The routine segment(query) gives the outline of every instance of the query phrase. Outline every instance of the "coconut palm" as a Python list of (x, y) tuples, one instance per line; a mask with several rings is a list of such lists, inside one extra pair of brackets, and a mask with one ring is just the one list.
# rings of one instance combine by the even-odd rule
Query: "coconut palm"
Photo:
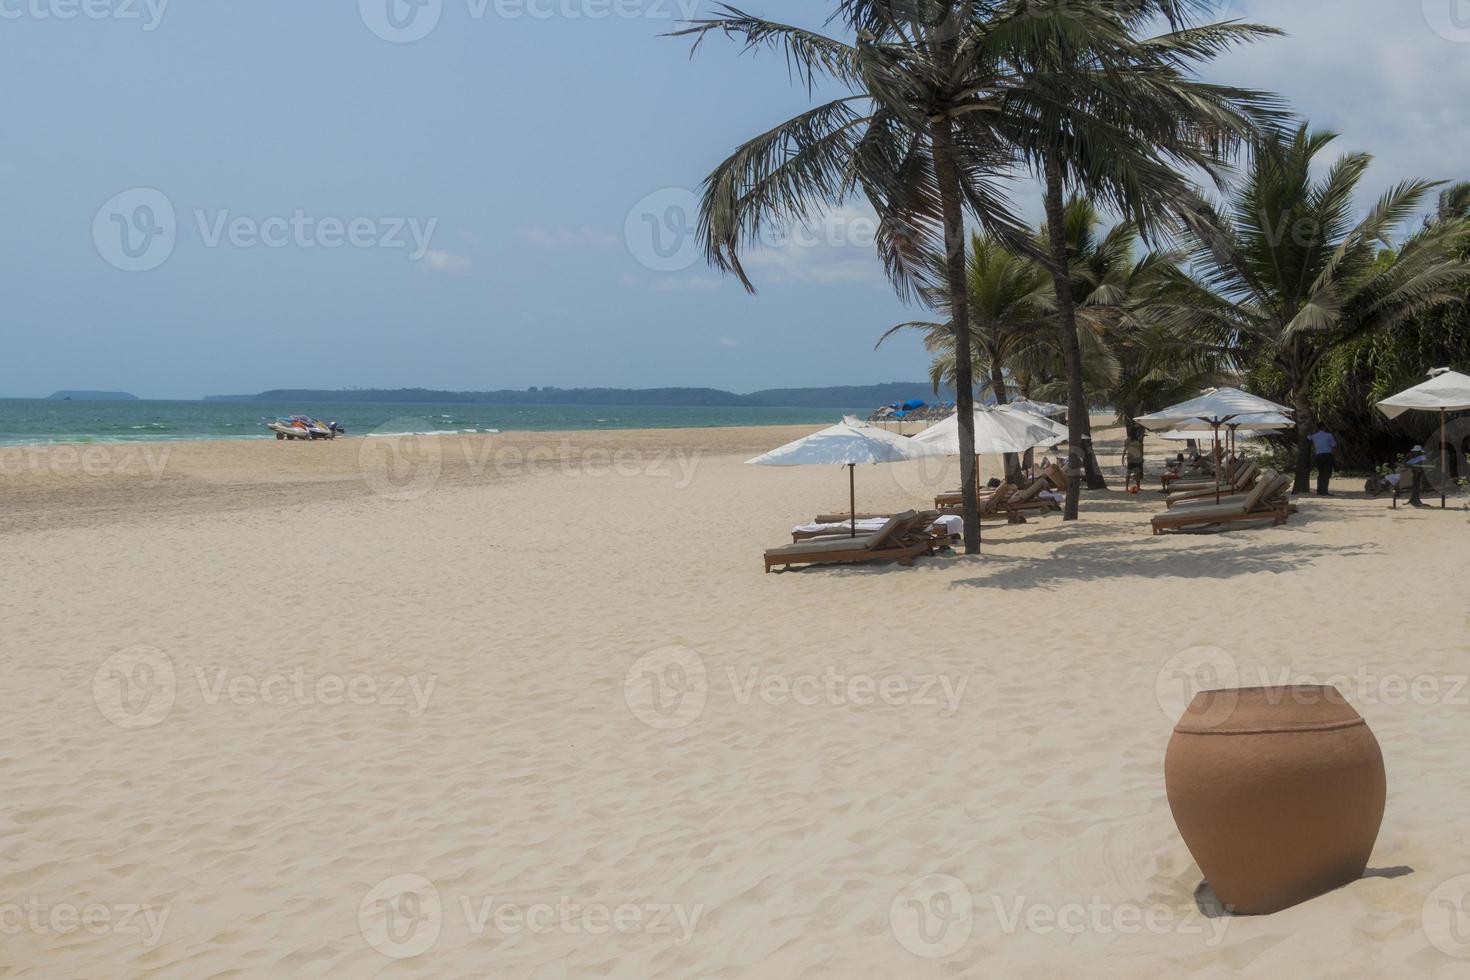
[(1310, 130), (1305, 124), (1292, 134), (1268, 134), (1255, 146), (1248, 175), (1224, 205), (1207, 208), (1192, 221), (1193, 257), (1198, 277), (1194, 293), (1181, 307), (1182, 315), (1200, 328), (1232, 334), (1243, 349), (1269, 360), (1283, 378), (1284, 396), (1296, 409), (1299, 438), (1295, 493), (1307, 491), (1312, 458), (1308, 436), (1315, 426), (1309, 387), (1326, 357), (1340, 345), (1375, 332), (1389, 330), (1414, 315), (1445, 303), (1464, 301), (1470, 266), (1458, 252), (1468, 231), (1464, 220), (1449, 213), (1408, 237), (1396, 251), (1383, 250), (1396, 231), (1409, 223), (1439, 183), (1411, 178), (1388, 189), (1363, 219), (1354, 222), (1355, 191), (1372, 162), (1366, 153), (1345, 153), (1320, 179), (1313, 176), (1313, 162), (1336, 140), (1336, 133)]
[[(1110, 4), (1037, 3), (1032, 0), (839, 0), (836, 14), (856, 36), (851, 43), (810, 30), (768, 21), (722, 4), (716, 17), (696, 21), (676, 34), (702, 40), (713, 33), (743, 38), (747, 49), (777, 49), (810, 92), (820, 78), (847, 93), (811, 109), (744, 143), (706, 178), (699, 222), (710, 262), (753, 288), (740, 260), (740, 249), (754, 245), (766, 225), (804, 222), (860, 193), (878, 215), (877, 247), (892, 281), (906, 299), (937, 288), (947, 292), (955, 358), (961, 446), (967, 456), (973, 447), (973, 393), (965, 254), (967, 215), (993, 234), (1018, 242), (1026, 237), (998, 182), (1012, 164), (1012, 146), (1001, 134), (1016, 114), (1065, 119), (1092, 134), (1098, 150), (1138, 158), (1143, 150), (1127, 128), (1111, 125), (1108, 116), (1088, 116), (1094, 105), (1111, 112), (1108, 100), (1087, 97), (1095, 78), (1021, 77), (1009, 68), (1006, 52), (1035, 48), (1043, 37), (1064, 36), (1074, 44), (1128, 40), (1115, 30)], [(963, 487), (966, 552), (979, 550), (978, 504), (973, 474), (966, 470)], [(1149, 6), (1173, 9), (1198, 0), (1150, 0)], [(1163, 71), (1172, 55), (1160, 52), (1146, 57)], [(1167, 175), (1144, 163), (1136, 170), (1162, 182)]]
[[(755, 244), (765, 225), (803, 222), (859, 193), (876, 209), (879, 225), (875, 244), (899, 293), (910, 299), (921, 289), (947, 289), (959, 366), (956, 374), (961, 448), (967, 457), (973, 450), (973, 397), (965, 284), (965, 214), (990, 228), (1020, 227), (994, 180), (1009, 162), (1003, 147), (980, 126), (970, 123), (988, 103), (995, 86), (989, 35), (998, 14), (1010, 5), (1000, 0), (922, 0), (912, 3), (842, 0), (835, 16), (857, 35), (851, 43), (797, 27), (767, 21), (722, 4), (717, 17), (696, 21), (677, 33), (702, 40), (714, 32), (744, 39), (746, 49), (777, 48), (811, 92), (819, 78), (846, 91), (744, 143), (706, 178), (699, 222), (710, 262), (754, 289), (740, 261), (740, 249)], [(965, 467), (963, 502), (966, 553), (978, 553), (980, 541), (977, 490), (973, 473)]]
[[(1009, 361), (1019, 350), (1036, 342), (1036, 337), (1051, 326), (1046, 314), (1049, 301), (1050, 276), (1035, 261), (1012, 251), (995, 235), (972, 233), (968, 250), (966, 282), (972, 373), (982, 397), (989, 395), (998, 404), (1008, 404), (1013, 379), (1008, 374)], [(876, 346), (903, 330), (920, 330), (925, 334), (924, 345), (932, 355), (930, 378), (936, 393), (946, 384), (959, 386), (954, 326), (947, 289), (928, 289), (923, 292), (924, 301), (947, 319), (943, 321), (912, 321), (897, 325), (883, 334)], [(1013, 454), (1006, 454), (1006, 472), (1013, 473), (1019, 463)]]
[[(1002, 109), (1006, 140), (1043, 184), (1047, 233), (1046, 252), (1056, 297), (1058, 338), (1066, 365), (1072, 474), (1081, 476), (1083, 452), (1091, 447), (1077, 314), (1066, 231), (1067, 190), (1079, 190), (1132, 221), (1144, 234), (1152, 234), (1173, 215), (1193, 209), (1194, 191), (1181, 174), (1196, 169), (1221, 180), (1226, 152), (1280, 116), (1278, 101), (1262, 93), (1200, 82), (1192, 72), (1230, 47), (1279, 32), (1261, 26), (1235, 23), (1197, 24), (1193, 18), (1214, 6), (1209, 1), (1118, 0), (1085, 6), (1102, 14), (1108, 28), (1100, 31), (1095, 17), (1082, 35), (1068, 29), (1040, 32), (1006, 54), (1008, 67), (1019, 82), (1016, 97)], [(1079, 102), (1061, 111), (1030, 103), (1029, 92), (1047, 86), (1068, 88)], [(1075, 9), (1075, 0), (1029, 0), (1025, 5), (1049, 24), (1062, 22), (1050, 15), (1057, 8)], [(1080, 479), (1070, 481), (1063, 519), (1077, 519)], [(1166, 34), (1143, 38), (1139, 33), (1159, 18), (1169, 25)], [(1130, 135), (1124, 142), (1115, 138), (1119, 131)]]

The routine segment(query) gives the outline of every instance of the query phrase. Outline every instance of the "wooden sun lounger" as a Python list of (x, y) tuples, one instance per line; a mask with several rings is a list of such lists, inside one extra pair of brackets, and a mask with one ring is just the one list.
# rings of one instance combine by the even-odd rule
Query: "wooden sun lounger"
[[(1258, 484), (1261, 474), (1258, 466), (1253, 460), (1237, 474), (1233, 481), (1220, 487), (1218, 493), (1221, 498), (1240, 495), (1249, 493)], [(1213, 484), (1193, 489), (1183, 489), (1168, 496), (1165, 502), (1167, 507), (1171, 508), (1182, 502), (1206, 499), (1214, 501), (1218, 490)]]
[(1273, 470), (1267, 470), (1251, 492), (1243, 498), (1217, 505), (1212, 502), (1203, 502), (1178, 506), (1152, 518), (1152, 529), (1155, 536), (1167, 530), (1179, 530), (1190, 527), (1209, 526), (1237, 522), (1271, 520), (1274, 526), (1286, 523), (1290, 512), (1289, 503), (1281, 494), (1290, 483), (1290, 477), (1281, 477)]
[[(831, 527), (816, 531), (792, 531), (793, 543), (830, 537), (834, 538), (847, 537), (850, 541), (854, 536), (851, 530), (851, 515), (847, 515), (838, 520), (824, 520), (823, 518), (832, 515), (821, 515), (812, 523), (833, 525)], [(942, 530), (933, 530), (933, 524), (941, 516), (941, 512), (936, 510), (917, 512), (917, 518), (914, 524), (916, 532), (927, 532), (937, 543), (948, 544), (948, 535)], [(856, 537), (861, 538), (877, 532), (875, 530), (858, 528)], [(896, 515), (875, 515), (867, 519), (872, 520), (877, 519), (890, 520)]]
[[(1024, 512), (1028, 505), (1011, 508), (1009, 503), (1017, 492), (1015, 485), (1007, 483), (997, 488), (987, 496), (982, 497), (979, 503), (979, 516), (982, 520), (1003, 517), (1013, 524), (1027, 523)], [(957, 503), (939, 508), (942, 513), (953, 514), (959, 512), (961, 506)], [(1034, 511), (1040, 508), (1032, 507)]]
[[(1259, 465), (1253, 460), (1249, 460), (1226, 479), (1221, 481), (1222, 492), (1228, 490), (1249, 490), (1260, 472)], [(1176, 483), (1171, 487), (1170, 499), (1184, 499), (1184, 495), (1208, 492), (1213, 495), (1216, 488), (1215, 480), (1193, 481), (1185, 483)]]
[(923, 515), (910, 511), (892, 517), (883, 527), (874, 533), (853, 538), (849, 535), (831, 535), (767, 550), (764, 555), (765, 569), (768, 573), (775, 567), (880, 560), (896, 560), (902, 565), (911, 565), (915, 558), (932, 550), (934, 543), (924, 530)]
[[(1212, 488), (1216, 485), (1214, 479), (1206, 480), (1197, 479), (1198, 473), (1191, 474), (1191, 479), (1180, 482), (1184, 477), (1184, 473), (1166, 471), (1162, 476), (1162, 487), (1164, 492), (1181, 492), (1189, 489)], [(1225, 470), (1225, 475), (1221, 483), (1227, 485), (1231, 484), (1242, 465), (1254, 462), (1241, 455), (1228, 461)]]

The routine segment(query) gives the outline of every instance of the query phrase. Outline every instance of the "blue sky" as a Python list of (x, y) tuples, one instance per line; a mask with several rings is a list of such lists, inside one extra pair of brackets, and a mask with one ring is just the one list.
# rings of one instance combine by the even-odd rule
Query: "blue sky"
[[(752, 263), (762, 292), (753, 298), (684, 251), (661, 257), (651, 238), (652, 220), (675, 245), (680, 208), (708, 170), (740, 141), (810, 104), (775, 57), (739, 57), (734, 44), (711, 39), (691, 63), (687, 42), (660, 37), (695, 0), (438, 0), (392, 26), (384, 0), (218, 4), (132, 0), (0, 0), (0, 176), (5, 196), (0, 395), (44, 395), (57, 388), (116, 388), (161, 398), (273, 388), (419, 385), (444, 388), (701, 385), (743, 390), (772, 386), (862, 383), (923, 378), (926, 356), (914, 338), (872, 347), (885, 327), (916, 314), (895, 300), (864, 237), (871, 231), (860, 206)], [(1470, 13), (1449, 0), (1295, 0), (1293, 4), (1236, 3), (1238, 11), (1291, 28), (1297, 36), (1230, 57), (1217, 75), (1282, 91), (1318, 123), (1343, 130), (1342, 146), (1379, 154), (1366, 194), (1409, 174), (1470, 177), (1465, 92), (1470, 90)], [(828, 4), (745, 0), (749, 9), (817, 25)], [(1031, 214), (1029, 187), (1017, 188)]]

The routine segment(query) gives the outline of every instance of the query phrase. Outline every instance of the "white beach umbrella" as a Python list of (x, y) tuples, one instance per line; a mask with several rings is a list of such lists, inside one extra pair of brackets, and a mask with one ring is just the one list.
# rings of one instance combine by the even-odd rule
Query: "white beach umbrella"
[[(1295, 421), (1286, 415), (1278, 412), (1264, 412), (1237, 416), (1222, 425), (1226, 427), (1242, 431), (1263, 431), (1289, 429), (1295, 426)], [(1211, 431), (1214, 426), (1208, 422), (1198, 419), (1177, 424), (1173, 431)]]
[(1439, 412), (1441, 423), (1440, 445), (1441, 453), (1441, 474), (1440, 479), (1442, 508), (1447, 507), (1445, 480), (1448, 472), (1444, 430), (1448, 412), (1470, 410), (1470, 377), (1447, 369), (1438, 369), (1431, 372), (1431, 379), (1378, 403), (1379, 410), (1391, 420), (1411, 410)]
[(1006, 407), (1044, 417), (1052, 417), (1066, 414), (1066, 406), (1050, 403), (1034, 401), (1027, 399), (1022, 399), (1008, 403)]
[(1294, 412), (1291, 408), (1234, 388), (1220, 388), (1207, 392), (1200, 396), (1151, 414), (1137, 417), (1135, 421), (1152, 431), (1179, 427), (1180, 423), (1203, 422), (1210, 428), (1228, 424), (1237, 417), (1273, 413), (1288, 416)]
[[(1059, 437), (1057, 433), (1058, 426), (1046, 419), (1002, 406), (988, 409), (978, 409), (974, 412), (975, 428), (975, 455), (995, 455), (1007, 453), (1019, 453), (1038, 446), (1052, 446), (1065, 437), (1065, 429)], [(960, 453), (958, 415), (955, 414), (915, 436), (911, 441), (935, 448), (943, 455), (954, 455)]]
[(850, 498), (852, 517), (852, 535), (856, 536), (855, 465), (900, 462), (945, 454), (913, 440), (847, 417), (842, 422), (748, 460), (749, 464), (778, 466), (836, 464), (849, 467)]
[[(1293, 409), (1235, 388), (1219, 388), (1207, 392), (1197, 397), (1151, 414), (1137, 417), (1135, 421), (1149, 430), (1161, 430), (1187, 428), (1199, 423), (1213, 431), (1213, 441), (1218, 451), (1220, 427), (1236, 424), (1235, 420), (1270, 413), (1289, 418)], [(1222, 466), (1216, 465), (1216, 486), (1218, 503)]]

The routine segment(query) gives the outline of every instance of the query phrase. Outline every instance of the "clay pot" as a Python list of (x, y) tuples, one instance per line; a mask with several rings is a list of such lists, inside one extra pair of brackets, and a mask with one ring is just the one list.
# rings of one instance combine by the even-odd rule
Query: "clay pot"
[(1298, 686), (1207, 691), (1197, 694), (1175, 728), (1164, 759), (1168, 801), (1180, 833), (1221, 903), (1237, 914), (1264, 914), (1279, 911), (1358, 879), (1366, 868), (1385, 812), (1386, 776), (1379, 744), (1363, 719), (1334, 687)]

